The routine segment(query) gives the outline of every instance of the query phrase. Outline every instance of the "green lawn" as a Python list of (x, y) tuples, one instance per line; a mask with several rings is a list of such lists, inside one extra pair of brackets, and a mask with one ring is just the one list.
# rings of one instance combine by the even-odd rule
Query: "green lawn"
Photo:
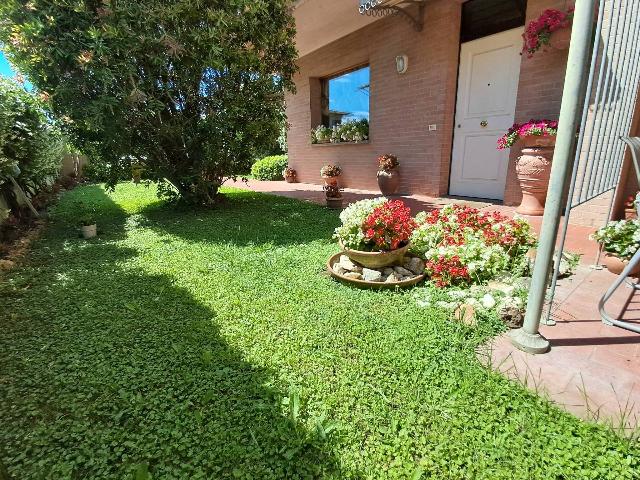
[[(496, 319), (484, 318), (475, 330), (449, 320), (446, 312), (417, 306), (413, 290), (405, 293), (361, 291), (334, 282), (323, 273), (326, 258), (337, 249), (330, 239), (338, 215), (314, 204), (229, 189), (225, 205), (209, 211), (180, 210), (156, 200), (154, 190), (125, 183), (109, 196), (99, 186), (85, 186), (68, 193), (52, 213), (52, 224), (21, 267), (0, 281), (0, 457), (14, 479), (124, 479), (267, 478), (539, 479), (628, 479), (640, 477), (640, 450), (604, 428), (584, 423), (557, 409), (528, 391), (481, 367), (476, 358), (475, 348), (501, 329)], [(97, 205), (101, 236), (88, 242), (78, 238), (74, 226), (74, 202), (80, 199)]]

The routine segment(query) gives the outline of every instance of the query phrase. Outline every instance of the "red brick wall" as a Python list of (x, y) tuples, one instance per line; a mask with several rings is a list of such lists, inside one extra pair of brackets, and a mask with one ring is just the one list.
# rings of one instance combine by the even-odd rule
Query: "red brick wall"
[[(287, 111), (290, 128), (288, 138), (290, 165), (297, 170), (300, 182), (319, 183), (319, 170), (323, 164), (334, 163), (343, 167), (342, 185), (349, 187), (376, 190), (377, 186), (376, 175), (376, 156), (387, 152), (397, 155), (401, 163), (402, 193), (447, 194), (459, 47), (460, 5), (450, 0), (437, 0), (427, 4), (425, 15), (425, 27), (422, 32), (416, 32), (411, 25), (400, 17), (385, 18), (302, 58), (298, 62), (300, 70), (296, 77), (297, 93), (287, 98)], [(316, 126), (318, 116), (316, 111), (319, 83), (317, 79), (366, 63), (370, 64), (371, 84), (370, 119), (370, 143), (355, 145), (310, 145), (309, 130)], [(409, 70), (401, 76), (396, 72), (395, 57), (406, 53), (409, 59)], [(428, 124), (437, 124), (437, 132), (428, 132)]]

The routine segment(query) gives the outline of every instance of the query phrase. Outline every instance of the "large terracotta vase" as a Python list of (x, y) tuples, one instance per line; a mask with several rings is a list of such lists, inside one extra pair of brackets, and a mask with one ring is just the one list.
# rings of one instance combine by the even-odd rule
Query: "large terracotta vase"
[(400, 175), (397, 169), (387, 171), (385, 170), (381, 170), (377, 172), (377, 179), (380, 190), (383, 196), (389, 196), (393, 195), (397, 192), (400, 185)]
[(548, 187), (556, 136), (528, 136), (523, 139), (524, 146), (521, 156), (517, 159), (516, 170), (522, 193), (522, 203), (516, 210), (519, 214), (535, 216), (539, 216), (543, 214)]

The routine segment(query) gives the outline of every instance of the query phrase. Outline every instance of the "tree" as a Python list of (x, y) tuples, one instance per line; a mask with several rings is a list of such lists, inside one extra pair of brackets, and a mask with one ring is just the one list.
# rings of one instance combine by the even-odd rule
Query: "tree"
[(214, 203), (223, 181), (248, 171), (252, 160), (277, 138), (284, 120), (284, 93), (294, 89), (292, 78), (295, 71), (294, 21), (291, 12), (291, 0), (14, 0), (3, 0), (0, 4), (0, 38), (11, 59), (43, 95), (49, 96), (53, 111), (66, 121), (66, 127), (80, 148), (111, 166), (111, 186), (132, 163), (141, 163), (145, 169), (145, 178), (159, 182), (163, 194), (202, 204)]

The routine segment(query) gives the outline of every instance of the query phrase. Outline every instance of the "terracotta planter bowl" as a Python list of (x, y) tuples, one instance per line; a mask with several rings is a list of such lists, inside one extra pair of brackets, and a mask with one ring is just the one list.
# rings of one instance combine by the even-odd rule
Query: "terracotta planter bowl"
[(410, 244), (395, 250), (387, 252), (368, 252), (348, 249), (343, 246), (340, 241), (340, 246), (344, 254), (346, 254), (352, 261), (356, 262), (365, 267), (370, 268), (377, 268), (386, 267), (392, 265), (401, 265), (410, 247)]
[[(627, 260), (622, 260), (616, 255), (605, 251), (602, 257), (602, 262), (607, 268), (610, 272), (617, 275), (621, 274), (624, 269), (629, 263)], [(631, 271), (629, 275), (636, 277), (640, 274), (640, 264)]]
[(334, 264), (340, 262), (340, 256), (344, 253), (340, 252), (330, 257), (327, 263), (327, 270), (330, 275), (342, 282), (347, 283), (362, 288), (385, 289), (405, 288), (413, 286), (419, 283), (425, 279), (426, 275), (424, 274), (411, 279), (393, 283), (373, 282), (362, 280), (348, 278), (335, 272), (333, 269)]
[(400, 184), (400, 175), (398, 169), (392, 169), (394, 170), (386, 171), (382, 170), (377, 172), (377, 179), (380, 190), (383, 196), (390, 196), (396, 194), (399, 188)]

